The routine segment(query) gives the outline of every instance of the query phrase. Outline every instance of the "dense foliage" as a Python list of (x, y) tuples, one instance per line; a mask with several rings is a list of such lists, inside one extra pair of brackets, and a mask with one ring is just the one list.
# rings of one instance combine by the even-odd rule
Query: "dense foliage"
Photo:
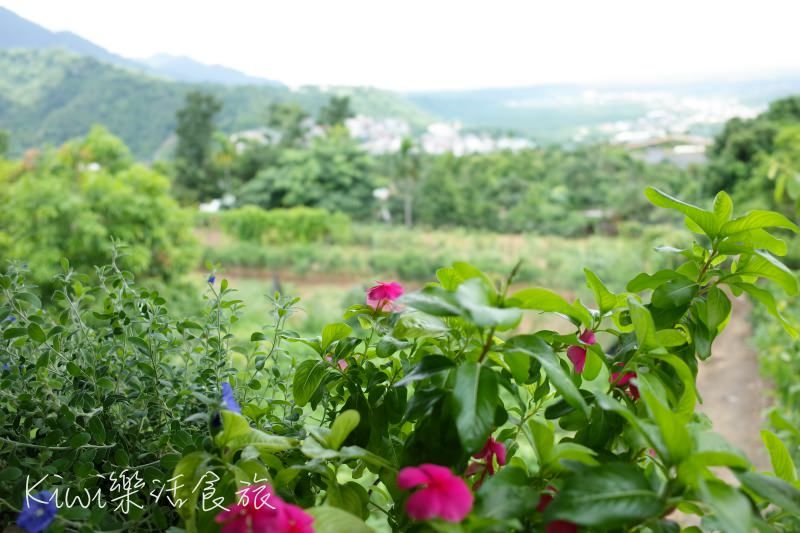
[[(52, 522), (52, 530), (102, 529), (161, 530), (171, 524), (190, 531), (360, 532), (373, 529), (409, 531), (678, 531), (671, 511), (700, 516), (703, 529), (731, 532), (796, 531), (800, 524), (800, 491), (789, 452), (771, 432), (764, 433), (775, 473), (757, 473), (745, 456), (710, 431), (707, 419), (696, 412), (695, 374), (698, 361), (712, 356), (713, 340), (726, 325), (732, 307), (725, 289), (753, 296), (794, 335), (796, 329), (778, 313), (773, 296), (756, 282), (764, 278), (789, 294), (797, 294), (797, 279), (774, 257), (786, 252), (785, 243), (767, 230), (800, 229), (779, 213), (757, 210), (735, 218), (730, 197), (720, 192), (709, 211), (687, 204), (649, 188), (648, 199), (683, 215), (697, 242), (686, 248), (662, 248), (681, 261), (677, 268), (637, 274), (622, 293), (609, 288), (588, 268), (585, 274), (595, 302), (570, 301), (545, 288), (516, 288), (515, 273), (498, 279), (462, 262), (436, 271), (438, 281), (405, 296), (397, 283), (379, 284), (318, 336), (305, 339), (285, 327), (298, 301), (275, 294), (270, 325), (252, 335), (249, 343), (232, 337), (229, 329), (241, 313), (241, 303), (226, 282), (209, 276), (206, 308), (196, 318), (172, 317), (160, 295), (141, 288), (114, 262), (98, 271), (96, 284), (72, 272), (65, 261), (52, 307), (43, 307), (21, 271), (12, 269), (0, 278), (1, 373), (0, 452), (2, 517)], [(24, 508), (25, 476), (38, 480), (48, 475), (36, 489), (104, 499), (110, 505), (85, 509)], [(565, 319), (560, 329), (531, 330), (523, 317), (528, 310)], [(728, 469), (739, 481), (731, 485), (718, 469)]]
[(128, 243), (123, 266), (137, 275), (168, 279), (182, 275), (194, 262), (191, 216), (180, 208), (170, 195), (169, 179), (142, 165), (134, 164), (126, 146), (102, 127), (93, 128), (86, 137), (69, 142), (59, 149), (29, 154), (23, 161), (13, 162), (0, 159), (0, 254), (4, 263), (14, 258), (28, 264), (33, 282), (49, 286), (62, 257), (74, 258), (74, 268), (83, 273), (93, 272), (95, 266), (110, 262), (112, 240)]

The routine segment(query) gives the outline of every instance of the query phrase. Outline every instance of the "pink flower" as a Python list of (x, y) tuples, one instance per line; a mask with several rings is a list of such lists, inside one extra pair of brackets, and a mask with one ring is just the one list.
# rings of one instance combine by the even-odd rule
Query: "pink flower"
[(495, 459), (497, 460), (497, 466), (504, 466), (506, 463), (506, 449), (504, 445), (490, 436), (483, 448), (477, 453), (472, 458), (485, 460), (485, 462), (471, 462), (468, 466), (465, 476), (470, 477), (478, 473), (482, 475), (477, 479), (473, 485), (473, 490), (477, 490), (481, 486), (487, 475), (494, 475), (496, 471), (494, 463)]
[(238, 492), (239, 502), (231, 505), (214, 518), (217, 523), (222, 524), (221, 533), (246, 533), (266, 531), (273, 533), (315, 533), (311, 525), (314, 519), (301, 508), (287, 503), (273, 494), (272, 488), (267, 484), (259, 484), (246, 487)]
[(640, 398), (640, 394), (638, 388), (632, 383), (629, 382), (636, 377), (636, 372), (626, 372), (620, 378), (620, 372), (613, 372), (609, 378), (609, 382), (621, 388), (625, 389), (630, 398), (635, 401)]
[(392, 302), (404, 294), (404, 288), (399, 283), (395, 282), (383, 283), (385, 282), (378, 282), (378, 285), (370, 288), (367, 293), (367, 305), (377, 310), (382, 310), (385, 306), (390, 310), (394, 311), (395, 307)]
[[(337, 361), (337, 365), (341, 371), (345, 371), (348, 366), (348, 362), (344, 359), (340, 359)], [(332, 363), (333, 361), (332, 357), (331, 355), (327, 355), (326, 357), (325, 355), (325, 360)]]
[[(587, 352), (583, 346), (575, 345), (568, 348), (567, 355), (573, 364), (576, 372), (582, 374), (585, 364)], [(592, 345), (596, 343), (595, 335), (592, 330), (587, 329), (579, 336), (579, 340), (588, 345)]]
[(410, 496), (406, 504), (407, 513), (413, 520), (426, 520), (437, 517), (450, 522), (460, 522), (468, 515), (472, 507), (474, 498), (465, 482), (459, 477), (454, 475), (448, 468), (433, 464), (423, 464), (417, 467), (405, 467), (399, 473), (397, 479), (398, 487), (404, 491), (420, 485), (424, 487)]
[(503, 443), (497, 441), (491, 436), (490, 436), (483, 448), (476, 454), (472, 456), (477, 459), (485, 459), (487, 463), (490, 475), (495, 473), (494, 460), (496, 457), (498, 466), (504, 466), (506, 463), (506, 449)]
[[(567, 521), (559, 520), (555, 520), (546, 524), (546, 533), (578, 533), (578, 526), (575, 524)], [(540, 497), (537, 507), (537, 510), (542, 514), (553, 499), (553, 495), (544, 491)], [(548, 485), (547, 490), (555, 491), (554, 487)]]

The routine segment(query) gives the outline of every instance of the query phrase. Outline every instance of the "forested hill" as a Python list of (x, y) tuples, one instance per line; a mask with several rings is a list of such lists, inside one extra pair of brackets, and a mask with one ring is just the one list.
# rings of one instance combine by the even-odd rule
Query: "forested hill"
[(195, 89), (201, 89), (218, 97), (225, 104), (217, 122), (221, 130), (230, 132), (263, 126), (266, 122), (267, 108), (271, 102), (295, 102), (313, 115), (328, 101), (332, 92), (349, 95), (354, 111), (373, 117), (395, 117), (404, 119), (418, 127), (431, 120), (427, 114), (401, 96), (391, 92), (368, 88), (338, 88), (327, 91), (317, 87), (309, 87), (293, 90), (280, 86), (230, 86), (182, 83), (146, 75), (62, 50), (0, 50), (0, 129), (12, 132), (12, 152), (17, 153), (27, 148), (49, 143), (56, 145), (76, 136), (83, 135), (93, 123), (102, 123), (126, 142), (138, 158), (149, 159), (162, 147), (174, 130), (176, 111), (182, 106), (185, 92)]

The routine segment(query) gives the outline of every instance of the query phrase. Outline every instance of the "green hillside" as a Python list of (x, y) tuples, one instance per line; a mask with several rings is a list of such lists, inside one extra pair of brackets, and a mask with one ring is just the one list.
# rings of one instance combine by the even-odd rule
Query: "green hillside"
[(349, 95), (355, 112), (376, 117), (396, 117), (405, 119), (415, 126), (421, 126), (430, 120), (430, 116), (398, 94), (369, 88), (337, 88), (326, 91), (316, 87), (304, 87), (297, 90), (274, 86), (244, 86), (234, 87), (206, 84), (187, 84), (149, 76), (61, 50), (0, 50), (0, 128), (12, 132), (12, 152), (18, 153), (29, 147), (45, 144), (59, 144), (73, 137), (84, 134), (93, 123), (102, 123), (125, 141), (138, 158), (151, 158), (174, 131), (176, 110), (180, 108), (186, 91), (200, 88), (215, 95), (225, 103), (219, 118), (219, 128), (229, 132), (263, 126), (270, 102), (292, 100), (314, 115), (327, 102), (332, 92)]

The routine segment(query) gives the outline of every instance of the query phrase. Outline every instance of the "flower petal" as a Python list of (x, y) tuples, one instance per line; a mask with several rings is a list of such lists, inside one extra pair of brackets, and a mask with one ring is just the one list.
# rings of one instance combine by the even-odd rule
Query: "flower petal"
[(419, 485), (430, 483), (430, 477), (421, 468), (413, 467), (406, 467), (401, 469), (397, 477), (397, 485), (402, 490), (408, 490)]
[(579, 346), (570, 346), (567, 351), (567, 355), (570, 360), (573, 364), (576, 372), (578, 373), (582, 373), (584, 369), (586, 358), (587, 353), (585, 349)]
[(440, 511), (441, 497), (434, 489), (423, 489), (410, 496), (406, 503), (406, 513), (414, 520), (427, 520), (436, 516), (440, 516)]

